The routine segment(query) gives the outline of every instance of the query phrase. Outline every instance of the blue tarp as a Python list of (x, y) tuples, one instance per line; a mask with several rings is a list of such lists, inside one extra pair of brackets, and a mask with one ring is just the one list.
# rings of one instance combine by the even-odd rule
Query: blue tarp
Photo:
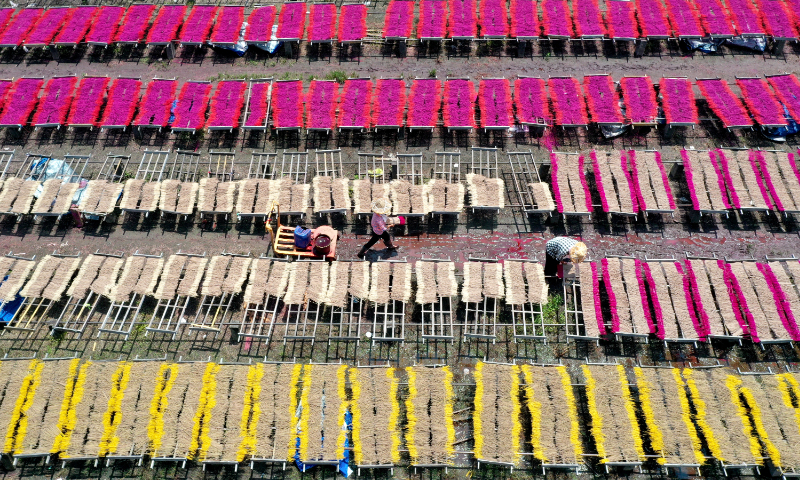
[[(4, 322), (7, 323), (12, 320), (14, 316), (19, 309), (24, 299), (22, 296), (16, 295), (13, 301), (3, 303), (2, 307), (0, 307), (0, 322)], [(3, 283), (9, 278), (7, 274), (3, 279)], [(1, 281), (0, 285), (2, 285)]]
[[(349, 450), (345, 450), (344, 458), (339, 460), (338, 469), (341, 474), (346, 478), (350, 476), (353, 471), (349, 466)], [(305, 472), (313, 468), (316, 465), (307, 465), (300, 460), (299, 450), (300, 444), (300, 439), (298, 436), (296, 440), (294, 460), (296, 465), (301, 472)], [(345, 425), (347, 430), (352, 430), (352, 416), (349, 410), (345, 414)], [(345, 448), (351, 447), (350, 441), (346, 437), (345, 442)], [(326, 440), (323, 436), (323, 442)]]

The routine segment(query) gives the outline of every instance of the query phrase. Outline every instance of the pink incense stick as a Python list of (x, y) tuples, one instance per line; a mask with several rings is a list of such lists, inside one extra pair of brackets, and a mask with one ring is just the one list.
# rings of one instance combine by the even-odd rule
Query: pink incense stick
[(107, 45), (112, 43), (115, 37), (121, 20), (125, 12), (125, 8), (119, 7), (103, 6), (95, 18), (91, 27), (86, 36), (86, 42), (92, 44), (100, 44)]
[(511, 28), (510, 35), (513, 38), (538, 38), (541, 34), (541, 27), (539, 23), (538, 8), (536, 0), (511, 0), (510, 7)]
[(73, 8), (73, 12), (67, 21), (53, 40), (53, 44), (76, 44), (82, 41), (96, 16), (100, 11), (100, 7), (90, 6), (78, 7)]
[(784, 115), (784, 110), (769, 88), (766, 81), (760, 78), (743, 78), (737, 80), (737, 84), (742, 92), (744, 100), (749, 110), (759, 124), (772, 126), (779, 125), (783, 126), (787, 125), (787, 121)]
[(244, 21), (244, 7), (236, 6), (225, 6), (220, 8), (219, 14), (213, 26), (210, 42), (221, 44), (235, 44), (239, 39)]
[(145, 32), (155, 9), (155, 5), (143, 4), (137, 4), (128, 8), (124, 18), (114, 40), (115, 42), (138, 43), (142, 41), (145, 37)]
[(36, 23), (43, 14), (44, 10), (40, 8), (26, 8), (19, 11), (11, 20), (0, 36), (0, 45), (5, 45), (20, 46)]
[(186, 10), (186, 5), (168, 5), (160, 8), (155, 20), (147, 36), (147, 43), (165, 43), (177, 40), (177, 33), (180, 28), (184, 18)]
[(211, 102), (208, 123), (208, 127), (225, 127), (238, 128), (241, 115), (245, 100), (247, 85), (244, 81), (222, 81), (217, 84), (216, 90)]
[(639, 30), (637, 26), (635, 15), (635, 3), (631, 1), (610, 0), (605, 4), (607, 5), (606, 16), (606, 26), (609, 37), (619, 39), (631, 39), (640, 37)]
[(726, 127), (735, 126), (751, 126), (753, 123), (746, 111), (742, 102), (732, 91), (725, 80), (717, 79), (702, 79), (696, 81), (701, 92), (708, 102), (710, 107), (714, 112), (722, 121)]
[(480, 11), (481, 37), (507, 37), (509, 34), (509, 30), (507, 4), (506, 0), (486, 0), (480, 2)]
[(605, 29), (599, 7), (598, 0), (572, 0), (573, 17), (575, 28), (575, 34), (578, 38), (583, 37), (596, 37), (605, 35)]
[(441, 82), (436, 79), (415, 79), (412, 84), (408, 101), (408, 112), (407, 125), (410, 127), (435, 127), (438, 121), (438, 114), (441, 108), (442, 102), (442, 91)]
[(620, 84), (627, 117), (631, 123), (639, 124), (644, 123), (654, 123), (658, 114), (658, 105), (654, 89), (653, 84), (650, 78), (646, 77), (624, 77), (620, 80)]
[(592, 75), (584, 77), (584, 91), (592, 119), (595, 123), (622, 123), (623, 119), (619, 103), (619, 96), (616, 89), (616, 86), (609, 75)]
[(312, 42), (328, 41), (334, 38), (337, 13), (335, 4), (312, 4), (310, 8), (308, 28), (307, 31), (307, 39)]
[(265, 128), (269, 109), (270, 95), (270, 83), (264, 82), (255, 82), (251, 84), (248, 102), (248, 114), (245, 120), (245, 127), (254, 128)]
[(179, 39), (181, 43), (203, 44), (208, 40), (211, 29), (218, 11), (218, 7), (207, 5), (194, 5), (191, 10), (188, 17), (182, 27)]
[(50, 79), (47, 83), (43, 94), (40, 100), (33, 118), (33, 125), (63, 125), (66, 121), (69, 110), (72, 103), (74, 90), (77, 83), (77, 78), (73, 76), (67, 77), (57, 77)]
[(481, 126), (485, 128), (488, 127), (510, 127), (512, 118), (511, 109), (511, 97), (510, 86), (507, 79), (485, 79), (480, 81), (478, 98), (481, 115)]
[(421, 39), (431, 38), (436, 39), (444, 38), (446, 33), (447, 3), (445, 0), (420, 0), (420, 10), (419, 19), (417, 27), (417, 37)]
[(337, 123), (339, 127), (352, 127), (369, 128), (371, 119), (370, 112), (370, 108), (372, 101), (372, 81), (368, 79), (350, 79), (346, 80), (341, 94), (339, 98), (339, 115)]
[(365, 38), (367, 34), (367, 6), (363, 4), (350, 4), (342, 6), (338, 29), (338, 42), (348, 42), (359, 41)]
[(582, 126), (588, 124), (588, 120), (584, 98), (580, 91), (580, 87), (578, 82), (575, 78), (567, 77), (554, 77), (549, 79), (548, 86), (556, 116), (556, 121), (559, 125), (566, 126)]
[(516, 111), (517, 121), (524, 124), (545, 124), (552, 120), (552, 116), (549, 110), (549, 105), (545, 82), (542, 78), (518, 78), (514, 84), (514, 102)]
[(106, 91), (110, 82), (109, 77), (84, 77), (79, 84), (73, 103), (73, 107), (66, 122), (68, 125), (97, 126), (98, 124), (100, 110), (104, 102)]
[(170, 113), (177, 89), (177, 80), (167, 80), (155, 79), (148, 84), (146, 91), (142, 99), (139, 111), (133, 125), (142, 126), (167, 127), (170, 117)]
[(117, 78), (113, 83), (109, 91), (106, 104), (100, 124), (102, 126), (126, 126), (131, 123), (138, 105), (142, 82), (136, 79), (124, 78)]
[(641, 29), (642, 37), (649, 38), (666, 38), (671, 36), (671, 31), (668, 23), (666, 10), (661, 0), (636, 0), (636, 13), (639, 25)]
[(374, 98), (372, 126), (403, 126), (403, 116), (406, 100), (406, 86), (404, 80), (394, 79), (381, 79), (377, 81)]
[(20, 78), (14, 84), (9, 92), (6, 96), (6, 100), (0, 119), (0, 125), (19, 126), (24, 126), (28, 124), (28, 120), (32, 112), (38, 101), (40, 91), (44, 83), (44, 79), (34, 78)]
[(304, 30), (306, 17), (306, 4), (301, 2), (290, 2), (282, 4), (280, 14), (278, 17), (278, 25), (276, 33), (277, 40), (298, 40), (302, 38)]
[(331, 81), (317, 81), (315, 80), (310, 82), (309, 90), (305, 100), (306, 108), (306, 115), (305, 126), (309, 129), (320, 129), (331, 130), (336, 127), (336, 104), (338, 93), (338, 83)]
[(659, 84), (659, 89), (662, 96), (662, 105), (665, 115), (667, 124), (697, 124), (699, 120), (695, 97), (691, 82), (687, 79), (683, 78), (662, 78)]
[(275, 82), (272, 91), (272, 109), (273, 107), (272, 122), (274, 128), (300, 128), (303, 124), (302, 92), (303, 86), (301, 81), (283, 81)]
[(387, 8), (384, 20), (384, 26), (382, 36), (385, 38), (410, 38), (412, 32), (414, 20), (414, 10), (415, 2), (410, 0), (391, 0)]
[(275, 22), (276, 12), (276, 6), (268, 5), (255, 8), (248, 17), (244, 40), (247, 42), (260, 43), (269, 41), (272, 34), (272, 29)]
[(444, 95), (444, 106), (443, 110), (444, 122), (445, 127), (475, 127), (474, 114), (474, 103), (475, 96), (474, 85), (471, 80), (461, 79), (450, 79), (445, 82)]

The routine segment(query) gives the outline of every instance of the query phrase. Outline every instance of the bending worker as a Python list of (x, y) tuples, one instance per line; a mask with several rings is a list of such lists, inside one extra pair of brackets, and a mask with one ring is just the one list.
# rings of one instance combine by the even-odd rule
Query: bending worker
[(568, 237), (555, 237), (547, 242), (546, 247), (546, 261), (544, 269), (544, 274), (549, 284), (552, 286), (555, 280), (556, 275), (559, 271), (559, 266), (564, 262), (581, 263), (584, 259), (587, 253), (587, 247), (584, 243)]
[(369, 241), (365, 244), (357, 255), (362, 260), (365, 256), (367, 251), (376, 243), (381, 239), (389, 251), (398, 249), (392, 243), (388, 227), (395, 225), (394, 218), (387, 217), (386, 213), (388, 209), (385, 200), (379, 199), (372, 202), (372, 210), (373, 214), (371, 220), (372, 235)]

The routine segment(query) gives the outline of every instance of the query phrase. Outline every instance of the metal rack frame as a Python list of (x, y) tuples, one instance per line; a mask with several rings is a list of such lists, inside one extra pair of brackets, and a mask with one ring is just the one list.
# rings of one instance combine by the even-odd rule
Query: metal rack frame
[(515, 187), (520, 204), (526, 214), (539, 214), (552, 216), (552, 210), (539, 209), (534, 196), (528, 185), (532, 183), (542, 183), (539, 171), (540, 165), (536, 161), (532, 151), (527, 151), (507, 152), (506, 154), (511, 167)]
[(273, 179), (275, 174), (274, 168), (277, 158), (277, 153), (267, 152), (252, 152), (247, 175), (247, 179)]
[[(246, 105), (242, 124), (240, 128), (244, 130), (248, 130), (267, 131), (270, 117), (273, 82), (273, 78), (269, 77), (270, 78), (254, 79), (250, 80), (248, 87), (248, 91)], [(254, 83), (269, 83), (269, 86), (267, 90), (267, 106), (264, 124), (256, 126), (249, 126), (245, 125), (251, 113), (252, 87)]]
[[(390, 300), (385, 304), (378, 304), (372, 301), (373, 309), (372, 344), (379, 342), (397, 342), (404, 343), (405, 339), (405, 330), (406, 302), (394, 300)], [(407, 264), (407, 260), (383, 260), (379, 259), (378, 262), (397, 263)], [(390, 282), (389, 290), (392, 291), (392, 286)]]
[(100, 180), (106, 180), (115, 183), (121, 183), (125, 181), (125, 173), (128, 169), (130, 163), (131, 157), (130, 155), (119, 155), (108, 153), (95, 179)]
[(234, 181), (237, 174), (235, 170), (235, 151), (219, 151), (209, 150), (208, 169), (208, 177), (216, 178), (223, 182)]
[[(333, 150), (316, 150), (314, 159), (315, 165), (315, 176), (327, 176), (335, 179), (344, 177), (344, 169), (341, 154), (341, 149), (335, 149)], [(349, 208), (331, 208), (329, 209), (317, 210), (314, 212), (321, 216), (326, 213), (339, 213), (346, 214)]]
[[(545, 323), (544, 318), (542, 305), (530, 302), (520, 304), (506, 304), (510, 307), (512, 315), (512, 323), (514, 331), (514, 342), (516, 343), (520, 340), (542, 340), (547, 344), (547, 336), (546, 331), (548, 327), (563, 327), (562, 323)], [(505, 262), (514, 261), (528, 263), (539, 263), (538, 260), (520, 259), (506, 259)], [(524, 287), (527, 291), (528, 285), (523, 276)]]
[(565, 304), (564, 309), (567, 342), (571, 339), (589, 341), (595, 341), (599, 343), (600, 337), (595, 337), (587, 336), (585, 328), (585, 321), (582, 306), (579, 306), (581, 296), (580, 289), (581, 289), (580, 278), (572, 272), (568, 275), (565, 272), (562, 285), (562, 292)]
[(167, 171), (167, 164), (172, 150), (161, 151), (145, 150), (142, 154), (134, 179), (149, 181), (155, 181), (159, 182), (163, 180)]

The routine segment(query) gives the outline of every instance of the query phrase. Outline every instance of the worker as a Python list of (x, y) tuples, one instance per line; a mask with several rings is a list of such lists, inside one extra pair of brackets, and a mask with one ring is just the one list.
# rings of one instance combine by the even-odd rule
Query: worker
[(563, 262), (581, 263), (584, 259), (587, 253), (587, 247), (584, 243), (574, 239), (566, 237), (555, 237), (547, 242), (546, 247), (546, 261), (544, 269), (544, 274), (551, 287), (555, 285), (556, 280), (556, 276), (559, 272), (559, 267)]
[(369, 241), (365, 244), (357, 255), (362, 260), (365, 256), (367, 251), (376, 243), (381, 239), (389, 251), (398, 250), (393, 244), (387, 227), (395, 225), (395, 219), (387, 217), (388, 207), (387, 202), (383, 199), (374, 200), (371, 206), (372, 213), (371, 222), (372, 235)]

